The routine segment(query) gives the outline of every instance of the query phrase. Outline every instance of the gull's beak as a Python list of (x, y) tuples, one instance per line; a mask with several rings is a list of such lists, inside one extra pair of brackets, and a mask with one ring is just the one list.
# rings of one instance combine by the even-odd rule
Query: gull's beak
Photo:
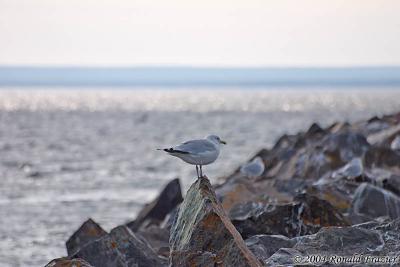
[(221, 140), (220, 139), (220, 143), (226, 145), (227, 143), (225, 141)]

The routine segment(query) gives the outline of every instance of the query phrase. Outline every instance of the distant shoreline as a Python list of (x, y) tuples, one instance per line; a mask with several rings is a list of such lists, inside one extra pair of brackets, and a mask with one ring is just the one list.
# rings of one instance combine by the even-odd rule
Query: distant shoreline
[(183, 87), (191, 86), (196, 87), (246, 87), (250, 88), (271, 87), (325, 87), (329, 86), (336, 87), (347, 87), (351, 86), (368, 87), (395, 87), (400, 86), (400, 67), (342, 67), (322, 68), (312, 67), (302, 68), (298, 67), (288, 68), (220, 68), (190, 67), (52, 67), (16, 66), (0, 66), (0, 88), (16, 86), (24, 87), (47, 86), (78, 87)]

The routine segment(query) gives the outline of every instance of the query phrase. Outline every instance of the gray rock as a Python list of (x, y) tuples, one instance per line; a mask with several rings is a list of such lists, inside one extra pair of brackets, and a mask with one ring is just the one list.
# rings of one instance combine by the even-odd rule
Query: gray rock
[[(297, 266), (302, 264), (309, 265), (304, 257), (308, 255), (313, 255), (328, 256), (328, 260), (330, 256), (349, 256), (357, 254), (370, 255), (375, 255), (383, 249), (385, 243), (380, 232), (376, 230), (372, 230), (354, 227), (331, 227), (327, 228), (322, 228), (319, 232), (315, 234), (296, 238), (297, 242), (292, 248), (281, 248), (269, 258), (263, 262), (268, 266), (288, 266), (295, 265)], [(318, 262), (318, 266), (324, 264), (324, 262)], [(330, 263), (334, 262), (333, 258)], [(295, 256), (302, 256), (298, 258)]]
[(367, 139), (370, 144), (375, 145), (387, 147), (390, 147), (390, 143), (395, 139), (396, 135), (400, 133), (400, 124), (398, 124), (391, 127), (381, 128), (380, 130), (373, 134), (368, 135)]
[(115, 228), (107, 235), (97, 240), (92, 242), (80, 249), (77, 253), (72, 256), (74, 258), (82, 258), (94, 266), (99, 267), (128, 267), (135, 266), (142, 267), (155, 266), (153, 267), (161, 266), (165, 266), (165, 262), (161, 260), (147, 242), (134, 234), (130, 229), (125, 226), (120, 226)]
[(305, 136), (309, 138), (314, 137), (319, 135), (323, 136), (323, 135), (327, 134), (327, 131), (321, 128), (317, 123), (313, 123), (309, 128), (305, 135)]
[(354, 196), (350, 212), (356, 214), (360, 214), (368, 216), (370, 218), (374, 218), (384, 216), (388, 216), (391, 218), (396, 218), (400, 217), (400, 198), (390, 192), (386, 190), (372, 185), (367, 183), (362, 183), (357, 189)]
[(353, 227), (331, 227), (327, 228), (322, 228), (317, 234), (306, 236), (299, 238), (296, 244), (293, 248), (303, 253), (312, 254), (318, 254), (320, 253), (325, 254), (348, 255), (364, 253), (369, 253), (372, 251), (378, 251), (384, 246), (384, 242), (379, 231)]
[(368, 175), (370, 180), (376, 185), (394, 193), (398, 196), (400, 196), (400, 175), (397, 175), (392, 172), (388, 170), (376, 168), (370, 170), (367, 174)]
[(293, 260), (298, 256), (302, 256), (303, 259), (304, 255), (297, 250), (292, 248), (281, 248), (269, 258), (266, 260), (264, 262), (266, 266), (291, 266), (296, 265), (294, 266), (299, 266), (297, 261)]
[(382, 237), (385, 243), (380, 253), (381, 255), (398, 256), (400, 257), (400, 218), (395, 220), (388, 222), (381, 223), (380, 225), (374, 227), (373, 229), (376, 230), (380, 231), (382, 233)]
[(95, 222), (91, 219), (88, 219), (88, 220), (84, 222), (78, 230), (67, 240), (66, 245), (68, 255), (71, 255), (75, 253), (81, 248), (87, 244), (100, 238), (107, 234), (107, 232), (102, 229), (100, 225)]
[(150, 203), (145, 205), (144, 207), (139, 213), (135, 220), (127, 224), (130, 229), (135, 232), (143, 225), (145, 226), (153, 224), (159, 225), (164, 219), (168, 213), (172, 211), (175, 207), (181, 203), (183, 199), (179, 179), (175, 179), (170, 181), (155, 200)]
[(293, 178), (316, 180), (327, 173), (339, 168), (350, 162), (354, 158), (362, 158), (370, 146), (363, 135), (349, 131), (343, 132), (339, 131), (334, 133), (328, 133), (321, 135), (317, 138), (306, 138), (300, 134), (296, 136), (285, 136), (280, 139), (273, 149), (268, 152), (263, 159), (268, 165), (265, 176), (285, 180), (289, 180)]
[(295, 239), (291, 239), (281, 235), (255, 235), (245, 240), (246, 244), (253, 253), (260, 261), (264, 262), (272, 255), (281, 248), (289, 248), (293, 247), (296, 243)]
[(389, 148), (381, 147), (373, 147), (365, 154), (364, 161), (366, 166), (372, 168), (386, 168), (386, 169), (395, 171), (400, 172), (400, 153), (394, 151)]
[(336, 161), (344, 163), (350, 162), (354, 158), (363, 156), (370, 147), (366, 139), (363, 135), (351, 132), (343, 132), (345, 133), (332, 134), (325, 137), (319, 145), (323, 147), (324, 153), (330, 157), (336, 158)]
[(181, 205), (178, 205), (171, 211), (167, 214), (164, 220), (160, 225), (161, 228), (166, 229), (167, 229), (169, 232), (175, 219), (179, 211), (179, 206)]
[(390, 175), (388, 178), (383, 180), (382, 183), (383, 188), (390, 191), (394, 193), (398, 196), (400, 196), (400, 176), (398, 175)]
[(245, 243), (225, 213), (221, 205), (216, 198), (215, 193), (207, 178), (200, 178), (194, 183), (190, 187), (183, 202), (180, 207), (178, 215), (171, 229), (170, 240), (170, 246), (171, 250), (170, 259), (170, 264), (175, 267), (184, 266), (261, 266), (261, 264), (247, 247)]
[(169, 256), (169, 230), (164, 228), (161, 228), (155, 225), (152, 225), (146, 228), (141, 228), (137, 233), (145, 239), (157, 253), (158, 255), (163, 256), (168, 258)]

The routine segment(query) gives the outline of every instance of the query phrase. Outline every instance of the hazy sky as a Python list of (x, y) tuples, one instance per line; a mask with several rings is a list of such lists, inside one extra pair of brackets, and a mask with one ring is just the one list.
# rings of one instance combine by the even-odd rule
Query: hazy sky
[(183, 65), (206, 66), (304, 66), (383, 65), (400, 65), (400, 0), (236, 0), (161, 0), (157, 1), (147, 0), (0, 0), (0, 64), (115, 65)]

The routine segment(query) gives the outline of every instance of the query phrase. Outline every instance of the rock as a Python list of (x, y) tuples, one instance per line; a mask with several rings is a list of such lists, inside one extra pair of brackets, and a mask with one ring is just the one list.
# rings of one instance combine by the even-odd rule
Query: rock
[(307, 193), (329, 202), (331, 205), (343, 213), (347, 212), (351, 205), (352, 200), (352, 196), (359, 184), (352, 181), (344, 180), (334, 181), (336, 182), (324, 183), (317, 183), (307, 188), (306, 191)]
[(238, 205), (231, 210), (230, 215), (233, 223), (244, 238), (247, 238), (253, 235), (264, 234), (268, 234), (272, 235), (277, 234), (292, 237), (315, 233), (322, 227), (327, 226), (344, 226), (349, 224), (341, 213), (326, 201), (311, 195), (303, 194), (295, 198), (295, 202), (287, 204), (269, 204), (250, 202), (243, 205)]
[(175, 179), (170, 181), (155, 200), (148, 204), (141, 210), (135, 220), (126, 225), (134, 232), (138, 230), (141, 226), (145, 226), (153, 224), (159, 225), (164, 219), (168, 213), (174, 209), (177, 205), (181, 203), (183, 199), (182, 197), (181, 188), (180, 184), (179, 179)]
[(335, 133), (344, 132), (349, 130), (351, 126), (348, 122), (335, 122), (326, 129), (330, 133)]
[(126, 226), (120, 226), (115, 228), (107, 235), (95, 241), (94, 241), (83, 247), (71, 257), (76, 258), (82, 258), (94, 266), (99, 267), (125, 267), (136, 266), (141, 267), (154, 266), (154, 267), (167, 265), (156, 254), (147, 242), (137, 236)]
[(297, 178), (292, 178), (294, 179), (286, 180), (280, 180), (278, 179), (274, 181), (273, 186), (278, 191), (289, 195), (293, 197), (299, 194), (300, 193), (309, 186), (309, 185), (306, 180)]
[(354, 125), (360, 130), (363, 135), (367, 136), (371, 136), (377, 133), (384, 131), (388, 128), (390, 128), (390, 124), (384, 120), (380, 118), (376, 117), (373, 117), (366, 122), (362, 122), (358, 124), (360, 125)]
[(386, 190), (372, 185), (367, 183), (362, 183), (357, 189), (354, 195), (351, 209), (351, 213), (364, 215), (371, 219), (382, 216), (388, 216), (391, 218), (396, 218), (400, 217), (400, 198), (390, 192)]
[(387, 223), (391, 222), (391, 219), (387, 218), (389, 217), (383, 216), (385, 217), (380, 217), (373, 219), (373, 220), (361, 223), (352, 225), (352, 227), (355, 227), (367, 229), (374, 229), (374, 228)]
[(390, 145), (390, 148), (393, 150), (400, 151), (400, 134), (396, 136), (393, 140)]
[[(281, 248), (269, 258), (263, 262), (268, 266), (273, 266), (282, 265), (287, 266), (302, 263), (307, 266), (304, 256), (308, 255), (349, 256), (357, 254), (370, 255), (374, 252), (378, 252), (383, 249), (384, 243), (381, 233), (376, 230), (372, 230), (354, 227), (331, 227), (327, 228), (323, 228), (316, 234), (296, 238), (296, 244), (291, 248)], [(302, 260), (295, 262), (294, 259), (300, 255)]]
[(327, 252), (332, 255), (350, 255), (358, 253), (365, 253), (380, 249), (384, 244), (380, 234), (378, 231), (354, 227), (330, 227), (328, 228), (323, 228), (316, 234), (299, 238), (296, 244), (293, 248), (301, 252), (309, 254), (315, 254)]
[(261, 264), (247, 247), (242, 238), (233, 225), (225, 213), (221, 205), (218, 201), (208, 179), (204, 177), (199, 179), (194, 183), (190, 187), (183, 202), (180, 207), (178, 215), (171, 229), (170, 240), (170, 246), (171, 250), (170, 259), (170, 264), (175, 267), (186, 266), (261, 266)]
[(295, 257), (298, 256), (302, 256), (303, 259), (304, 255), (297, 250), (292, 248), (281, 248), (276, 252), (269, 258), (264, 261), (265, 266), (291, 266), (296, 265), (294, 266), (299, 266), (298, 261), (294, 262)]
[(274, 147), (263, 160), (268, 163), (269, 167), (264, 176), (282, 180), (290, 180), (294, 178), (308, 180), (316, 180), (328, 173), (343, 166), (349, 162), (354, 158), (362, 158), (370, 146), (363, 135), (348, 131), (346, 132), (328, 133), (317, 138), (305, 139), (304, 136), (298, 136), (296, 142), (290, 138), (280, 139)]
[(70, 259), (63, 257), (65, 258), (61, 258), (55, 259), (49, 262), (45, 267), (94, 267), (82, 259), (76, 258), (78, 259)]
[(400, 133), (400, 124), (399, 124), (392, 127), (384, 128), (376, 133), (370, 135), (369, 134), (367, 139), (370, 144), (373, 145), (384, 146), (388, 146), (389, 143), (390, 145), (390, 141), (394, 139), (397, 134)]
[(289, 248), (293, 247), (296, 243), (295, 239), (291, 239), (281, 235), (255, 235), (245, 240), (246, 244), (253, 253), (260, 261), (264, 262), (272, 255), (281, 248)]
[(366, 139), (363, 135), (351, 132), (345, 132), (343, 133), (332, 134), (325, 137), (320, 144), (323, 148), (325, 154), (335, 160), (333, 161), (341, 164), (349, 162), (354, 158), (358, 157), (362, 157), (365, 153), (370, 147)]
[(98, 239), (107, 234), (107, 232), (101, 228), (102, 227), (91, 219), (88, 219), (88, 220), (84, 222), (78, 230), (70, 237), (66, 243), (66, 247), (67, 249), (68, 255), (71, 255), (75, 253), (81, 248), (87, 244), (93, 241)]
[(400, 257), (400, 219), (398, 219), (388, 222), (386, 221), (375, 227), (372, 229), (380, 231), (382, 233), (382, 237), (385, 243), (381, 251), (380, 252), (381, 255), (396, 256)]
[(244, 177), (240, 178), (231, 179), (222, 185), (215, 188), (215, 190), (217, 197), (220, 201), (225, 211), (229, 212), (229, 210), (237, 204), (253, 200), (257, 197), (257, 191), (254, 187), (252, 181)]
[(322, 136), (326, 134), (327, 132), (327, 131), (321, 128), (317, 123), (313, 123), (308, 130), (305, 135), (307, 137), (314, 137), (319, 135)]
[(351, 161), (341, 168), (337, 170), (332, 173), (332, 177), (334, 180), (346, 178), (347, 179), (354, 179), (363, 175), (364, 172), (364, 168), (362, 162), (360, 158), (353, 158)]
[(167, 214), (164, 220), (160, 225), (160, 227), (169, 231), (170, 231), (171, 228), (177, 214), (178, 214), (180, 205), (177, 205), (174, 209)]
[(372, 168), (366, 172), (366, 175), (372, 184), (376, 185), (390, 191), (398, 196), (400, 196), (400, 175), (395, 174), (389, 170), (378, 168)]
[(390, 175), (388, 178), (383, 180), (382, 183), (382, 187), (385, 189), (390, 191), (394, 193), (398, 196), (400, 196), (400, 176), (398, 175)]
[(158, 255), (163, 256), (168, 258), (169, 256), (169, 230), (164, 228), (161, 228), (155, 225), (152, 225), (146, 228), (141, 228), (137, 233), (145, 239), (157, 253)]
[(382, 168), (390, 170), (396, 173), (400, 174), (400, 154), (394, 151), (389, 148), (381, 147), (371, 147), (365, 155), (364, 161), (365, 165), (369, 167), (370, 168)]

